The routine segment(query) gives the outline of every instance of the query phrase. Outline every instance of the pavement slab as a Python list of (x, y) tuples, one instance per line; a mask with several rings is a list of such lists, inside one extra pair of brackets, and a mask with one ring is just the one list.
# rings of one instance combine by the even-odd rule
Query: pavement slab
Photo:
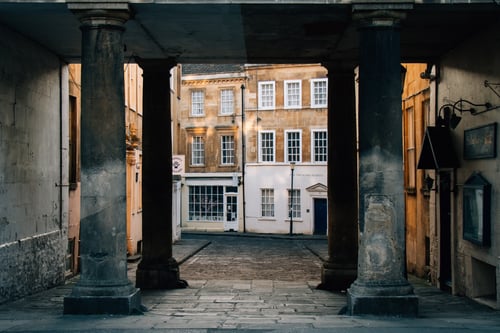
[[(173, 248), (174, 257), (180, 262), (181, 277), (190, 283), (186, 289), (142, 291), (142, 302), (149, 310), (141, 315), (123, 316), (99, 315), (62, 315), (62, 302), (78, 278), (71, 279), (64, 285), (12, 302), (0, 305), (0, 332), (63, 332), (80, 333), (95, 332), (100, 333), (135, 332), (196, 333), (261, 332), (374, 333), (443, 333), (500, 332), (500, 311), (494, 310), (466, 298), (447, 294), (429, 285), (426, 281), (410, 276), (410, 280), (420, 301), (418, 318), (408, 318), (337, 315), (346, 304), (346, 295), (317, 289), (322, 262), (321, 257), (327, 253), (327, 239), (308, 239), (279, 237), (231, 236), (221, 235), (189, 235)], [(132, 280), (135, 276), (136, 261), (129, 264), (129, 275)], [(298, 264), (304, 266), (297, 271)], [(256, 265), (262, 261), (263, 267)]]

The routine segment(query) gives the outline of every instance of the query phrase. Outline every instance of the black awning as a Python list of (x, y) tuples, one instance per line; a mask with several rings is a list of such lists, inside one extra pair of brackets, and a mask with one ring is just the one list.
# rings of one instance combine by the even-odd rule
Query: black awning
[(421, 151), (417, 167), (419, 169), (434, 169), (436, 170), (446, 168), (457, 168), (459, 165), (458, 159), (453, 144), (451, 137), (450, 129), (445, 127), (427, 127), (425, 133)]

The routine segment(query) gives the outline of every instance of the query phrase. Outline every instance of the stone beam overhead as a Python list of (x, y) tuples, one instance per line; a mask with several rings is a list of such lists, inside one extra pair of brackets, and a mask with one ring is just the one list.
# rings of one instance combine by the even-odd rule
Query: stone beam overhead
[(420, 61), (426, 62), (437, 58), (467, 36), (497, 22), (500, 15), (500, 5), (493, 0), (461, 1), (367, 1), (322, 1), (298, 0), (277, 2), (273, 0), (247, 1), (182, 1), (38, 1), (1, 0), (0, 23), (5, 25), (37, 42), (70, 62), (80, 62), (81, 46), (80, 21), (71, 11), (83, 6), (89, 8), (118, 9), (128, 5), (134, 15), (126, 22), (123, 41), (126, 46), (125, 61), (133, 61), (137, 57), (149, 59), (174, 58), (181, 63), (310, 63), (334, 61), (356, 61), (359, 54), (357, 24), (353, 17), (353, 12), (365, 10), (404, 10), (407, 16), (401, 27), (401, 57), (404, 62)]

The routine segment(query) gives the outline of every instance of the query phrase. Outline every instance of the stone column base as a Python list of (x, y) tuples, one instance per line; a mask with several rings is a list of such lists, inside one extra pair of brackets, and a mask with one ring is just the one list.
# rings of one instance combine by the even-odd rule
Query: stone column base
[(141, 297), (139, 289), (134, 288), (130, 295), (122, 296), (77, 296), (71, 295), (64, 298), (64, 314), (121, 314), (125, 315), (136, 314), (141, 314), (145, 309), (141, 304)]
[(377, 315), (386, 316), (409, 317), (417, 317), (418, 313), (418, 297), (415, 295), (391, 296), (373, 296), (357, 295), (348, 290), (347, 297), (347, 313), (350, 315)]
[(347, 290), (352, 283), (356, 280), (357, 274), (357, 270), (356, 266), (342, 266), (336, 265), (326, 262), (325, 262), (322, 268), (321, 275), (321, 284), (316, 288), (323, 290), (338, 291)]
[(143, 289), (173, 289), (186, 288), (188, 285), (187, 281), (180, 279), (179, 267), (178, 264), (174, 258), (170, 258), (167, 263), (155, 264), (145, 262), (141, 262), (138, 266), (136, 273), (136, 287)]

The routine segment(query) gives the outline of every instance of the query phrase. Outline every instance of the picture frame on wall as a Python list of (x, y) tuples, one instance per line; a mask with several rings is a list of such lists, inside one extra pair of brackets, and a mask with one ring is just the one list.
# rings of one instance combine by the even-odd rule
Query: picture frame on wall
[(469, 160), (476, 159), (496, 158), (497, 146), (496, 144), (497, 140), (497, 122), (485, 125), (474, 128), (468, 129), (464, 131), (464, 159)]

